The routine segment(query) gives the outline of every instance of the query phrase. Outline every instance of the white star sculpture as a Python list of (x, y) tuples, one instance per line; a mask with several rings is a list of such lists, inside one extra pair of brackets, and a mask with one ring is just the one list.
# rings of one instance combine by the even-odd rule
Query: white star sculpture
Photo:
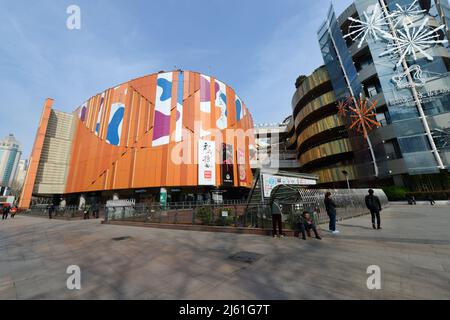
[(433, 29), (426, 27), (429, 20), (427, 17), (419, 27), (411, 27), (406, 24), (403, 24), (403, 29), (397, 29), (397, 36), (388, 35), (391, 41), (386, 50), (379, 56), (382, 57), (391, 54), (397, 55), (400, 57), (396, 66), (399, 67), (404, 59), (408, 56), (412, 55), (415, 61), (417, 61), (417, 53), (421, 53), (430, 61), (434, 60), (432, 56), (426, 52), (426, 50), (437, 44), (444, 44), (448, 42), (448, 40), (440, 40), (439, 31), (445, 28), (445, 25)]
[(396, 28), (399, 25), (410, 24), (415, 20), (413, 19), (423, 16), (426, 12), (426, 10), (422, 10), (417, 4), (418, 0), (416, 0), (413, 2), (408, 6), (403, 7), (396, 3), (397, 9), (392, 12), (391, 17), (394, 19)]
[(433, 133), (433, 136), (440, 142), (441, 146), (441, 148), (450, 148), (450, 128), (446, 128), (444, 129), (435, 129)]
[(363, 12), (364, 18), (360, 19), (356, 19), (352, 17), (348, 18), (352, 23), (349, 28), (349, 33), (343, 37), (347, 38), (351, 37), (353, 41), (359, 40), (358, 48), (361, 48), (364, 41), (368, 39), (369, 37), (375, 40), (385, 37), (386, 31), (383, 29), (386, 29), (389, 23), (387, 22), (379, 4), (376, 4), (371, 14), (367, 13), (367, 11)]

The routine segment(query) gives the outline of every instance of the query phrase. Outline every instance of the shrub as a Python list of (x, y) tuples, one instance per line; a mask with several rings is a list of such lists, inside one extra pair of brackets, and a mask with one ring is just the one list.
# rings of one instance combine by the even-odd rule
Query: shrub
[[(233, 213), (232, 209), (227, 208), (225, 209), (220, 209), (218, 210), (219, 214), (216, 220), (216, 223), (214, 223), (218, 226), (228, 226), (233, 225), (234, 221)], [(224, 212), (224, 211), (228, 212), (228, 216), (226, 217), (222, 217), (222, 212)]]
[(383, 188), (383, 190), (390, 201), (396, 201), (405, 200), (407, 197), (408, 190), (406, 188), (397, 186), (393, 186), (389, 187)]
[(196, 213), (196, 218), (200, 219), (201, 223), (204, 225), (210, 225), (212, 221), (212, 211), (210, 207), (199, 207)]

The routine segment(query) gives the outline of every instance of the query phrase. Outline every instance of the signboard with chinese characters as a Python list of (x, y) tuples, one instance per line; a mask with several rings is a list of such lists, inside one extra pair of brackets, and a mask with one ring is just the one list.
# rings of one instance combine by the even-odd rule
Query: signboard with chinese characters
[[(425, 103), (433, 101), (435, 99), (440, 98), (443, 96), (450, 94), (450, 88), (445, 88), (443, 89), (439, 89), (431, 91), (424, 92), (420, 92), (418, 93), (418, 97), (421, 103)], [(415, 98), (412, 96), (405, 96), (400, 98), (393, 100), (388, 101), (389, 106), (393, 106), (397, 105), (408, 104), (414, 105), (415, 103)]]
[(215, 142), (209, 141), (199, 140), (198, 151), (198, 162), (199, 160), (198, 167), (198, 184), (204, 186), (214, 186), (216, 183), (216, 176), (215, 167), (216, 169), (215, 162), (216, 164), (215, 157)]
[(233, 186), (234, 184), (234, 162), (233, 157), (234, 159), (233, 145), (223, 143), (222, 146), (222, 185), (225, 186)]
[(242, 186), (246, 187), (247, 185), (247, 174), (245, 156), (245, 151), (242, 149), (238, 149), (237, 152), (238, 168), (239, 180), (240, 186)]
[(265, 198), (270, 198), (273, 189), (279, 185), (300, 185), (305, 186), (316, 185), (317, 181), (313, 179), (301, 178), (293, 177), (279, 176), (273, 175), (263, 174), (263, 192)]

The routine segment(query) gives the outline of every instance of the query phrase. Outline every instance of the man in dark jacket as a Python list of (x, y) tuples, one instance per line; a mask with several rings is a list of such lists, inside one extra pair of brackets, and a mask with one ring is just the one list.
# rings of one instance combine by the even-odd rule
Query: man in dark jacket
[(5, 205), (3, 208), (2, 214), (3, 212), (2, 219), (2, 220), (6, 220), (8, 217), (8, 215), (10, 211), (10, 207), (9, 205)]
[(278, 233), (279, 231), (278, 237), (282, 238), (283, 236), (284, 238), (282, 227), (282, 209), (280, 205), (276, 201), (272, 201), (270, 207), (272, 216), (273, 232), (273, 237), (277, 237), (277, 226), (278, 228)]
[[(377, 229), (380, 230), (381, 228), (381, 220), (380, 213), (382, 209), (381, 203), (378, 197), (374, 195), (374, 190), (370, 189), (369, 192), (369, 196), (368, 194), (365, 198), (365, 202), (367, 207), (370, 211), (372, 219), (372, 223), (373, 229)], [(377, 227), (375, 224), (375, 219), (377, 222)]]
[(53, 219), (53, 215), (55, 211), (55, 207), (52, 203), (51, 205), (49, 205), (48, 209), (49, 219)]
[(336, 229), (336, 214), (337, 216), (336, 207), (337, 207), (331, 196), (331, 192), (326, 192), (324, 202), (327, 214), (330, 220), (329, 221), (329, 229), (332, 234), (340, 234), (339, 230)]
[(306, 235), (307, 233), (310, 238), (311, 236), (311, 230), (313, 231), (316, 238), (316, 239), (320, 240), (322, 239), (319, 234), (317, 230), (317, 228), (309, 212), (305, 211), (304, 211), (298, 223), (297, 227), (299, 231), (302, 235), (302, 239), (306, 241)]

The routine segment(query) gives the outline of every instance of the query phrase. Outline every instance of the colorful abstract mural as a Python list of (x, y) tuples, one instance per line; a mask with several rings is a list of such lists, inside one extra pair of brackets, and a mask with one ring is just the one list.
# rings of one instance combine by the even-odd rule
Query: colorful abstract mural
[(107, 137), (106, 139), (107, 143), (115, 146), (119, 146), (121, 137), (123, 120), (125, 108), (124, 104), (120, 103), (116, 103), (111, 106), (110, 115), (110, 119), (108, 123)]
[(227, 128), (228, 122), (227, 102), (226, 89), (226, 85), (220, 81), (216, 80), (215, 83), (216, 92), (215, 93), (216, 97), (215, 102), (215, 106), (220, 109), (220, 115), (216, 122), (217, 128), (218, 128), (222, 130)]
[(103, 109), (105, 98), (105, 93), (102, 93), (101, 97), (100, 98), (100, 102), (99, 111), (97, 117), (97, 119), (95, 127), (95, 133), (98, 137), (100, 132), (101, 118), (103, 113)]
[(153, 147), (155, 147), (169, 144), (170, 140), (170, 119), (171, 111), (172, 95), (173, 73), (171, 72), (169, 73), (164, 73), (158, 74), (156, 90), (156, 96), (154, 117), (153, 138)]
[(79, 113), (79, 117), (82, 122), (85, 122), (88, 110), (87, 106), (87, 102), (86, 102), (80, 107), (79, 111), (80, 109)]
[(201, 75), (200, 78), (200, 108), (201, 112), (207, 113), (210, 114), (211, 112), (211, 92), (210, 87), (211, 79), (209, 76)]
[(239, 121), (244, 118), (245, 109), (241, 99), (237, 96), (236, 97), (236, 103), (235, 101), (236, 109), (236, 117), (237, 121)]
[(184, 75), (182, 71), (179, 71), (178, 74), (177, 100), (177, 114), (176, 119), (175, 138), (175, 142), (181, 142), (183, 133), (182, 131), (183, 129), (182, 123), (183, 125), (183, 105), (184, 83)]

